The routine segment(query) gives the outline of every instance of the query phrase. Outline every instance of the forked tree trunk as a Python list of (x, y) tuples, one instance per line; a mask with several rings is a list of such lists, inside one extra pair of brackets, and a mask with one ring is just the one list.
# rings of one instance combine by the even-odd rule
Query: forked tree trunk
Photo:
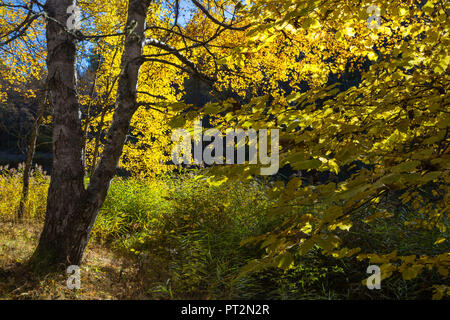
[(83, 135), (76, 86), (75, 62), (76, 58), (76, 42), (73, 36), (63, 30), (69, 16), (66, 12), (68, 7), (74, 4), (75, 0), (48, 0), (44, 8), (50, 18), (47, 24), (47, 36), (48, 56), (47, 60), (49, 79), (50, 101), (54, 109), (53, 150), (53, 163), (44, 228), (37, 248), (30, 261), (35, 270), (43, 272), (64, 268), (69, 265), (80, 265), (93, 226), (100, 208), (105, 200), (111, 179), (115, 174), (132, 117), (137, 108), (136, 99), (137, 84), (141, 62), (146, 15), (151, 0), (129, 0), (127, 26), (134, 26), (126, 36), (118, 87), (118, 93), (113, 121), (107, 135), (104, 152), (87, 188), (83, 188), (84, 170), (82, 163)]

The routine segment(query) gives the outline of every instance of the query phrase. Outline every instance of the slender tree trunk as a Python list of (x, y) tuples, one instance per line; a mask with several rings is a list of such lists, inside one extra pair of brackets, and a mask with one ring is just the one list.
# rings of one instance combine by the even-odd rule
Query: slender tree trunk
[(104, 123), (104, 119), (108, 110), (108, 107), (104, 107), (104, 109), (102, 110), (100, 122), (98, 126), (98, 130), (95, 138), (95, 142), (93, 156), (92, 162), (88, 173), (90, 178), (93, 175), (97, 164), (97, 159), (99, 155), (99, 153), (100, 141), (103, 130)]
[(143, 45), (146, 15), (151, 0), (129, 0), (127, 23), (129, 31), (126, 36), (118, 87), (118, 93), (113, 121), (107, 135), (104, 152), (86, 190), (83, 185), (84, 171), (82, 161), (83, 135), (76, 89), (75, 64), (76, 51), (74, 38), (62, 29), (69, 16), (66, 12), (67, 8), (73, 4), (74, 0), (47, 0), (46, 11), (50, 18), (47, 25), (48, 66), (49, 78), (50, 100), (54, 108), (53, 151), (54, 156), (51, 180), (48, 197), (45, 223), (38, 246), (30, 262), (37, 271), (46, 272), (72, 265), (80, 265), (93, 226), (100, 208), (105, 200), (111, 179), (115, 174), (132, 117), (137, 108), (136, 93)]
[(45, 83), (45, 89), (42, 100), (40, 104), (37, 112), (36, 117), (32, 130), (28, 146), (26, 160), (23, 175), (23, 183), (22, 194), (19, 206), (17, 215), (19, 220), (22, 220), (24, 216), (26, 204), (28, 200), (29, 190), (29, 185), (32, 163), (35, 152), (36, 144), (40, 126), (41, 126), (43, 120), (43, 116), (45, 111), (45, 107), (47, 103), (48, 89), (48, 82)]

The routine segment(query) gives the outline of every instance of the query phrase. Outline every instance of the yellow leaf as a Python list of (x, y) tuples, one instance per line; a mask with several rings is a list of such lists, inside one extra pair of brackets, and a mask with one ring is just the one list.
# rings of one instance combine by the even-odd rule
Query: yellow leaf
[(305, 18), (302, 25), (304, 29), (313, 29), (320, 28), (321, 25), (320, 25), (319, 21), (313, 18), (308, 17), (306, 18)]
[(434, 245), (437, 245), (444, 242), (446, 239), (447, 238), (440, 238), (434, 242)]
[(349, 27), (347, 28), (346, 29), (346, 33), (348, 36), (353, 37), (356, 33), (355, 34), (355, 29), (350, 27)]
[(421, 271), (423, 267), (422, 265), (414, 265), (414, 266), (406, 268), (402, 273), (402, 276), (404, 280), (411, 280), (417, 277), (418, 275)]

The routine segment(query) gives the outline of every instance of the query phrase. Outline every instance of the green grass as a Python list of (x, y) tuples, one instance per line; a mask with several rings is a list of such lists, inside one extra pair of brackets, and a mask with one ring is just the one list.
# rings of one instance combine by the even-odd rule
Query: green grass
[[(55, 275), (44, 279), (24, 278), (17, 274), (17, 265), (26, 261), (36, 245), (45, 211), (45, 194), (49, 179), (39, 171), (34, 172), (27, 219), (21, 223), (14, 222), (14, 210), (20, 190), (20, 170), (2, 170), (0, 176), (0, 195), (2, 203), (0, 215), (0, 253), (2, 257), (0, 267), (0, 297), (15, 299), (20, 298), (39, 299), (43, 298), (66, 299), (417, 299), (428, 299), (432, 297), (431, 286), (442, 283), (442, 278), (433, 270), (424, 272), (413, 281), (405, 281), (398, 274), (382, 282), (382, 290), (368, 290), (361, 282), (365, 277), (368, 264), (352, 258), (338, 260), (322, 255), (316, 248), (304, 256), (294, 255), (296, 266), (286, 271), (270, 268), (238, 278), (242, 266), (264, 254), (258, 247), (240, 246), (242, 240), (274, 230), (287, 217), (282, 214), (270, 217), (268, 208), (272, 205), (267, 184), (254, 182), (227, 182), (219, 186), (212, 186), (195, 175), (167, 176), (149, 180), (115, 178), (95, 224), (83, 266), (83, 288), (78, 292), (69, 292), (64, 285), (65, 275)], [(352, 246), (389, 252), (397, 248), (404, 254), (417, 252), (425, 254), (438, 253), (433, 243), (436, 235), (431, 232), (407, 232), (403, 224), (402, 215), (398, 214), (387, 222), (375, 224), (373, 228), (362, 222), (356, 224), (343, 238), (345, 243)]]

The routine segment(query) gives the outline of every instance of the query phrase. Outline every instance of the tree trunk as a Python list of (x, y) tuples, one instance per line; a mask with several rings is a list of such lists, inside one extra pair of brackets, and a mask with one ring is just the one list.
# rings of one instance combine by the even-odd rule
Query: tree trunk
[(80, 265), (93, 226), (100, 208), (105, 200), (111, 179), (115, 174), (132, 117), (136, 109), (136, 94), (142, 51), (146, 16), (150, 0), (129, 0), (127, 25), (130, 30), (126, 36), (118, 87), (116, 106), (112, 124), (108, 132), (103, 155), (86, 190), (83, 185), (84, 173), (82, 162), (83, 135), (76, 89), (75, 63), (76, 51), (74, 37), (62, 30), (69, 16), (66, 12), (67, 8), (75, 2), (71, 0), (48, 0), (45, 7), (50, 19), (47, 25), (47, 36), (48, 56), (47, 61), (49, 77), (50, 101), (54, 108), (53, 151), (54, 156), (51, 180), (48, 196), (46, 217), (43, 231), (37, 248), (30, 261), (35, 270), (43, 272), (64, 268), (70, 265)]
[(98, 126), (98, 130), (95, 138), (95, 142), (93, 154), (93, 157), (91, 165), (88, 171), (88, 175), (90, 178), (94, 174), (97, 163), (97, 159), (99, 154), (100, 142), (101, 137), (103, 130), (104, 123), (104, 119), (108, 110), (108, 106), (105, 106), (102, 111), (101, 116), (100, 122)]
[(41, 126), (47, 101), (48, 91), (48, 82), (45, 83), (45, 89), (41, 103), (38, 109), (28, 145), (27, 154), (23, 175), (23, 183), (22, 194), (17, 214), (18, 219), (22, 220), (24, 216), (26, 204), (28, 200), (29, 190), (29, 183), (31, 171), (32, 163), (35, 152), (36, 144), (40, 126)]

